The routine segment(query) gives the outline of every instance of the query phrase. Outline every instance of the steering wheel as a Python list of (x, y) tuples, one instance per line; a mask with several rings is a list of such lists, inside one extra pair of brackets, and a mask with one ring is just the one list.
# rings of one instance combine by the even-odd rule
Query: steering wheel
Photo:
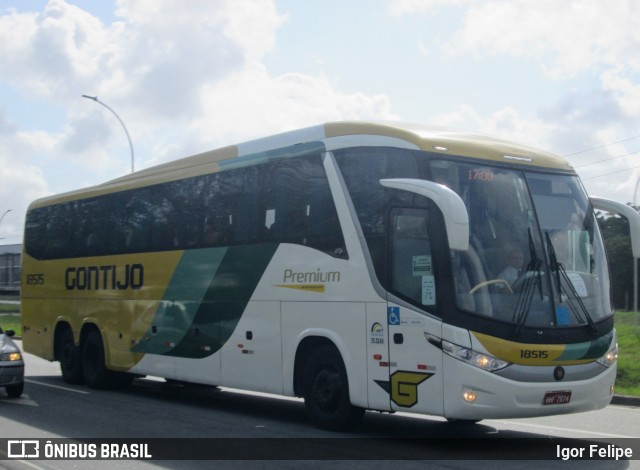
[(513, 291), (518, 292), (522, 289), (526, 281), (528, 281), (531, 277), (536, 276), (544, 276), (545, 274), (544, 272), (536, 271), (528, 271), (515, 280), (511, 286)]
[(489, 280), (481, 282), (474, 286), (469, 292), (469, 294), (473, 294), (478, 290), (484, 287), (495, 284), (503, 284), (512, 295), (513, 291), (509, 282), (503, 279), (491, 279), (493, 280)]

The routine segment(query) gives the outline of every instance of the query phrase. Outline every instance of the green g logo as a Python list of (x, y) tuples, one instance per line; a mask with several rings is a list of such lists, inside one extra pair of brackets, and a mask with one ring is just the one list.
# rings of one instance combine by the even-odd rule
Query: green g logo
[(389, 393), (393, 402), (399, 406), (406, 407), (413, 407), (418, 401), (418, 385), (435, 374), (403, 371), (395, 371), (390, 377), (390, 382), (376, 381), (376, 383)]

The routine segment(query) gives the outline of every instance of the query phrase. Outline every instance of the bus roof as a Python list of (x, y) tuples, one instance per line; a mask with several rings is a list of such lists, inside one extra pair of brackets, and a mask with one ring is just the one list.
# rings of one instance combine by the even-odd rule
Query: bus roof
[(345, 122), (332, 122), (279, 134), (190, 156), (128, 174), (97, 186), (39, 200), (37, 206), (68, 200), (107, 193), (120, 189), (125, 189), (173, 180), (218, 171), (236, 158), (312, 142), (321, 143), (328, 151), (340, 148), (362, 146), (380, 146), (399, 147), (498, 162), (517, 164), (533, 167), (568, 171), (573, 169), (567, 161), (556, 155), (512, 142), (476, 133), (467, 132), (441, 127), (395, 122), (343, 121)]

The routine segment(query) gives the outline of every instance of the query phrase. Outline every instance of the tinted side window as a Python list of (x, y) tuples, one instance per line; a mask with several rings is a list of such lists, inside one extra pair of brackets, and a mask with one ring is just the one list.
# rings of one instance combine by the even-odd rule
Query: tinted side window
[[(428, 161), (423, 152), (393, 148), (365, 147), (346, 149), (334, 152), (334, 154), (354, 205), (379, 281), (383, 286), (387, 287), (387, 241), (389, 211), (394, 207), (411, 206), (414, 198), (408, 193), (383, 187), (379, 181), (384, 178), (414, 178), (429, 179)], [(417, 204), (425, 203), (418, 200)]]
[(347, 258), (345, 243), (323, 165), (319, 156), (302, 158), (277, 160), (265, 169), (265, 177), (263, 189), (265, 224), (268, 239), (276, 241), (305, 245), (322, 251), (336, 257)]
[(438, 301), (434, 264), (437, 260), (432, 251), (432, 244), (429, 232), (430, 218), (428, 209), (407, 209), (399, 208), (391, 210), (390, 225), (390, 255), (389, 262), (390, 270), (389, 289), (397, 295), (411, 303), (427, 309), (434, 309)]
[(27, 216), (25, 240), (27, 252), (36, 258), (49, 259), (182, 249), (239, 244), (270, 243), (296, 243), (314, 248), (336, 257), (347, 258), (344, 241), (320, 154), (299, 157), (274, 159), (261, 164), (237, 168), (217, 173), (59, 204), (30, 211)]

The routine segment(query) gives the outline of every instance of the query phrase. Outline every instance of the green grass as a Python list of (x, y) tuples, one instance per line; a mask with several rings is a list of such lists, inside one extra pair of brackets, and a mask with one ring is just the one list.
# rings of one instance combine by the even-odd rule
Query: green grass
[(3, 331), (14, 330), (16, 335), (16, 336), (20, 337), (22, 335), (22, 331), (21, 314), (2, 314), (0, 317), (0, 326)]
[[(4, 330), (14, 330), (17, 336), (22, 336), (22, 327), (20, 311), (20, 304), (0, 304), (0, 327)], [(19, 300), (19, 296), (13, 296), (1, 295), (0, 300)]]
[(631, 396), (640, 396), (640, 335), (636, 334), (635, 326), (636, 314), (632, 312), (617, 312), (615, 318), (615, 324), (619, 349), (618, 360), (618, 371), (615, 388), (615, 394)]
[(4, 304), (0, 304), (0, 314), (7, 313), (20, 313), (20, 305), (16, 305), (10, 304), (12, 305)]

